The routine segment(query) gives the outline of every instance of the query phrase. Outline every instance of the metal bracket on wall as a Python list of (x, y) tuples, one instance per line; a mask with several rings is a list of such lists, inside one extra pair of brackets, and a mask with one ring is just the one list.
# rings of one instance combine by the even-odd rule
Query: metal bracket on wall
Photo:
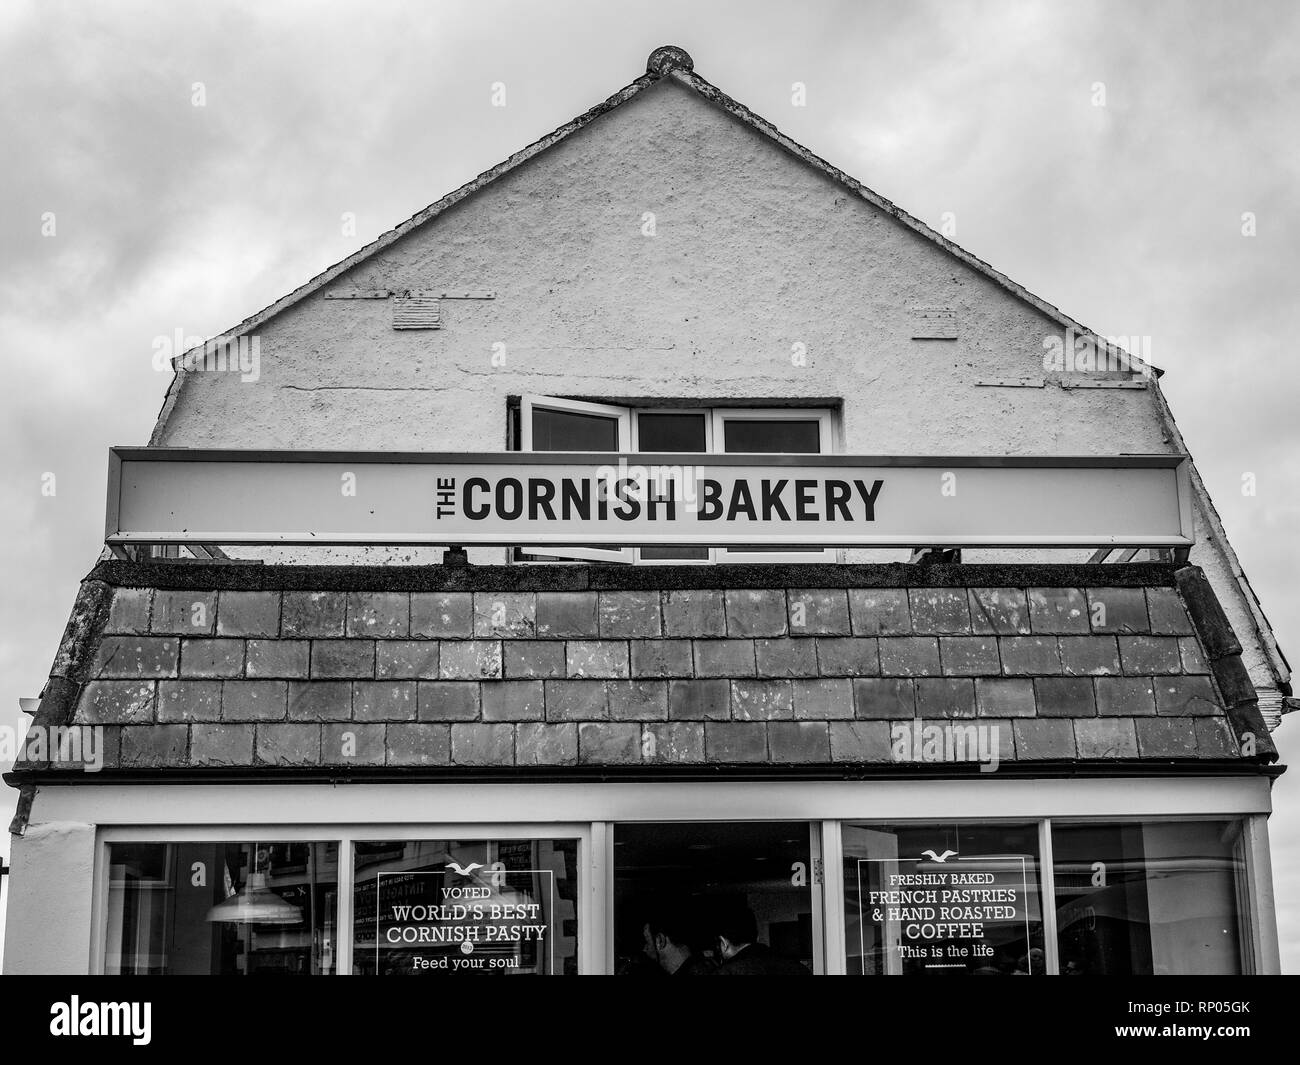
[(912, 549), (908, 564), (921, 565), (944, 564), (959, 564), (962, 560), (960, 547), (918, 547)]
[(414, 289), (397, 290), (387, 289), (350, 289), (326, 293), (323, 298), (329, 300), (372, 299), (385, 299), (393, 296), (435, 299), (495, 300), (495, 292), (488, 290), (448, 290)]
[[(146, 562), (156, 562), (161, 561), (184, 562), (191, 561), (181, 554), (182, 545), (170, 544), (108, 544), (108, 548), (117, 559), (125, 561)], [(183, 544), (183, 549), (189, 552), (193, 560), (205, 562), (229, 562), (240, 561), (232, 559), (216, 544)]]
[(1146, 379), (1124, 380), (1067, 380), (1063, 379), (1057, 382), (1062, 390), (1093, 389), (1145, 390), (1149, 387)]
[(1116, 564), (1130, 562), (1137, 555), (1139, 548), (1133, 547), (1126, 548), (1114, 547), (1102, 547), (1095, 551), (1087, 560), (1089, 564), (1116, 563)]
[(1012, 378), (1010, 379), (991, 379), (975, 381), (975, 387), (1020, 388), (1043, 388), (1045, 383), (1043, 378)]
[(1121, 564), (1130, 562), (1144, 549), (1147, 553), (1147, 561), (1184, 564), (1189, 560), (1189, 549), (1185, 547), (1161, 548), (1117, 547), (1107, 546), (1097, 549), (1087, 560), (1089, 564)]

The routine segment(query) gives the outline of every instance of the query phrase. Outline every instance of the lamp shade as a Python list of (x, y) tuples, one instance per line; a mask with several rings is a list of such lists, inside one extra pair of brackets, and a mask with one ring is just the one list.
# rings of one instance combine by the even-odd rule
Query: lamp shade
[(256, 924), (297, 924), (303, 921), (301, 909), (285, 901), (266, 887), (266, 874), (256, 872), (250, 874), (243, 888), (236, 894), (213, 906), (206, 917), (209, 922), (226, 922)]

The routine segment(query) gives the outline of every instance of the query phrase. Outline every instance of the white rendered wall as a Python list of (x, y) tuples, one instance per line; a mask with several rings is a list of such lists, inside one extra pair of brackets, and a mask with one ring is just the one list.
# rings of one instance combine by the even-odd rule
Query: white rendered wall
[(7, 887), (8, 905), (3, 972), (7, 975), (40, 974), (77, 975), (89, 973), (95, 842), (95, 825), (76, 821), (49, 821), (31, 825), (23, 836), (11, 836), (12, 872)]

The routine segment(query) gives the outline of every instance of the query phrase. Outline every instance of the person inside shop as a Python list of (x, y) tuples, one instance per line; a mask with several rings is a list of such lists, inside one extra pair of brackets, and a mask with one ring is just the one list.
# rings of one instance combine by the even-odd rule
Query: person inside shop
[(692, 950), (691, 943), (695, 929), (687, 910), (678, 906), (664, 906), (651, 912), (643, 928), (644, 950), (645, 956), (657, 964), (669, 976), (713, 975), (718, 968), (711, 959)]
[(752, 911), (746, 905), (726, 908), (714, 918), (720, 964), (716, 975), (811, 975), (810, 970), (797, 960), (785, 958), (775, 953), (767, 946), (758, 941), (757, 921)]
[(1018, 959), (1017, 966), (1013, 975), (1020, 975), (1043, 974), (1045, 970), (1045, 952), (1040, 948), (1031, 948), (1027, 954), (1022, 956)]

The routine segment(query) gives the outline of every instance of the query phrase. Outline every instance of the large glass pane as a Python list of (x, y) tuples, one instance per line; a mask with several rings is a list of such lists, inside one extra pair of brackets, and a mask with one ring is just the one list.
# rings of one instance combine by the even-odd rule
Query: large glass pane
[[(789, 420), (726, 418), (724, 422), (724, 450), (729, 453), (806, 453), (815, 454), (820, 452), (820, 422), (815, 419), (793, 419)], [(770, 553), (770, 548), (733, 547), (727, 550), (732, 554), (757, 553)], [(814, 553), (821, 554), (821, 548), (784, 548), (780, 554)]]
[(357, 843), (355, 849), (353, 972), (367, 975), (552, 975), (577, 973), (577, 840), (440, 840)]
[(704, 452), (707, 447), (706, 412), (638, 413), (638, 450), (642, 452)]
[(843, 828), (846, 970), (853, 975), (1040, 975), (1046, 972), (1041, 919), (1036, 824), (955, 823), (895, 826), (845, 823)]
[(615, 880), (616, 972), (622, 975), (713, 975), (721, 965), (730, 974), (808, 974), (814, 966), (809, 825), (805, 822), (715, 823), (619, 824), (615, 830)]
[(109, 893), (105, 915), (106, 935), (105, 970), (107, 974), (223, 975), (274, 974), (317, 975), (335, 972), (337, 891), (337, 844), (300, 842), (272, 843), (174, 843), (113, 843), (109, 845)]
[[(690, 412), (638, 413), (638, 449), (642, 452), (705, 452), (707, 448), (707, 411), (691, 411)], [(641, 549), (640, 558), (646, 561), (707, 561), (710, 556), (709, 548), (656, 546)]]
[(1248, 942), (1238, 888), (1246, 872), (1240, 846), (1240, 821), (1053, 825), (1053, 856), (1061, 973), (1074, 975), (1235, 974), (1242, 972), (1243, 945)]
[(724, 450), (728, 453), (816, 453), (820, 451), (820, 424), (818, 419), (791, 419), (787, 420), (765, 419), (725, 418), (724, 423)]
[(617, 418), (563, 410), (556, 410), (533, 406), (532, 411), (532, 451), (592, 451), (615, 452), (619, 450), (619, 423)]
[(656, 546), (641, 549), (641, 559), (651, 561), (677, 560), (694, 561), (707, 561), (709, 557), (709, 549), (693, 547), (664, 547)]
[[(532, 451), (585, 451), (616, 452), (621, 450), (619, 435), (619, 417), (542, 407), (534, 405), (532, 409)], [(537, 562), (572, 561), (576, 556), (567, 553), (525, 552), (521, 550), (520, 557), (525, 560)], [(582, 550), (601, 552), (604, 558), (617, 558), (619, 551), (586, 544)]]

